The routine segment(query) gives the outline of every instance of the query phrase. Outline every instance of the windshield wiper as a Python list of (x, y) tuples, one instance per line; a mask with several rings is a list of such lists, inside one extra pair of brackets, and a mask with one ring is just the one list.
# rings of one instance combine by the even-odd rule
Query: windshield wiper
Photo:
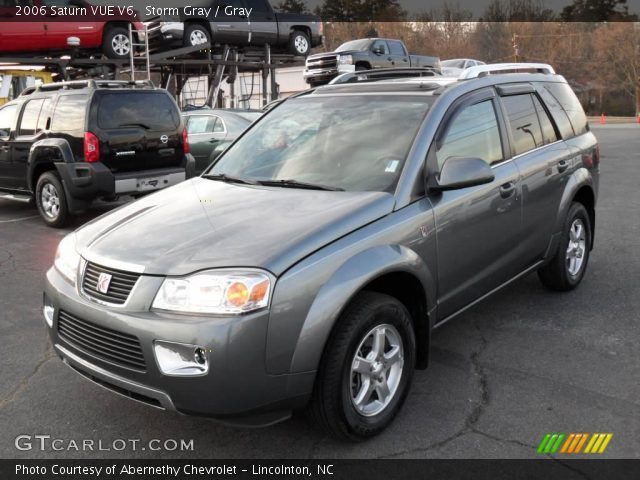
[(244, 178), (231, 176), (223, 173), (219, 174), (208, 174), (202, 175), (202, 179), (203, 178), (222, 181), (228, 183), (235, 183), (252, 185), (256, 185), (260, 184), (256, 181)]
[(125, 124), (120, 124), (119, 127), (140, 127), (147, 130), (151, 129), (151, 127), (150, 126), (143, 123), (127, 123)]
[(298, 188), (314, 190), (335, 191), (344, 191), (344, 189), (336, 187), (319, 184), (310, 183), (297, 181), (292, 179), (285, 179), (281, 180), (262, 180), (258, 183), (265, 186), (278, 186), (288, 188)]

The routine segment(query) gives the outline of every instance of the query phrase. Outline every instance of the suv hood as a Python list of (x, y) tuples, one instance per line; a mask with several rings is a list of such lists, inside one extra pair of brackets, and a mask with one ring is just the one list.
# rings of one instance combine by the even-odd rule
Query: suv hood
[(201, 269), (228, 267), (251, 267), (267, 269), (277, 276), (311, 253), (345, 235), (390, 213), (394, 206), (394, 195), (382, 192), (338, 192), (231, 184), (200, 178), (195, 178), (127, 205), (94, 220), (77, 231), (77, 248), (85, 259), (115, 267), (122, 262), (144, 267), (144, 273), (154, 275), (185, 275)]

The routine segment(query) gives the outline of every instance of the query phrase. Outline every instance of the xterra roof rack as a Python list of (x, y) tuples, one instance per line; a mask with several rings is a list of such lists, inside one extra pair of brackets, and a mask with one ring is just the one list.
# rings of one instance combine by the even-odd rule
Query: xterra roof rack
[(384, 68), (372, 70), (366, 70), (344, 73), (333, 79), (329, 84), (332, 85), (348, 83), (375, 82), (375, 81), (422, 77), (429, 76), (429, 77), (440, 76), (440, 70), (433, 67), (400, 67), (398, 68)]
[(154, 89), (156, 88), (152, 81), (148, 80), (132, 81), (100, 80), (89, 79), (87, 80), (79, 80), (51, 83), (25, 89), (21, 94), (21, 96), (29, 95), (41, 91), (50, 91), (76, 89), (80, 89), (87, 88), (91, 89), (104, 88), (112, 89), (123, 88), (143, 88)]

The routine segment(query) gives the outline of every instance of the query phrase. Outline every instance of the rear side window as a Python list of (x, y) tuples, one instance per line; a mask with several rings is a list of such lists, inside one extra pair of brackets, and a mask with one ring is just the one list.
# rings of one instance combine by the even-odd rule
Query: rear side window
[(514, 142), (515, 152), (515, 156), (543, 145), (543, 141), (541, 129), (532, 98), (530, 94), (523, 94), (517, 95), (502, 97), (502, 102), (507, 112), (508, 121)]
[(481, 158), (490, 164), (503, 160), (502, 147), (497, 120), (492, 100), (487, 100), (475, 104), (463, 107), (458, 111), (450, 122), (443, 139), (439, 143), (436, 155), (439, 169), (441, 169), (447, 159), (451, 157), (472, 157)]
[(55, 108), (52, 120), (51, 130), (56, 131), (73, 131), (84, 130), (85, 124), (85, 116), (87, 100), (87, 95), (83, 94), (73, 94), (60, 96)]
[(0, 109), (0, 137), (9, 137), (10, 133), (15, 117), (17, 109), (17, 105), (9, 105)]
[(562, 107), (569, 117), (575, 135), (583, 134), (589, 130), (587, 119), (581, 104), (569, 85), (565, 83), (546, 83), (545, 87)]
[(37, 125), (36, 131), (39, 132), (47, 129), (47, 121), (49, 118), (49, 112), (51, 104), (51, 98), (45, 98), (40, 113)]
[(31, 136), (36, 134), (39, 116), (45, 99), (35, 99), (26, 103), (22, 115), (19, 128), (19, 135), (24, 136)]
[(107, 93), (100, 96), (98, 108), (98, 126), (103, 129), (114, 129), (132, 127), (140, 127), (145, 129), (158, 131), (167, 130), (175, 130), (180, 124), (180, 116), (176, 106), (168, 95), (164, 93), (148, 92), (120, 92), (118, 93)]
[(221, 121), (217, 116), (209, 115), (192, 115), (188, 117), (187, 126), (187, 130), (189, 134), (194, 134), (215, 133), (224, 131), (224, 127)]

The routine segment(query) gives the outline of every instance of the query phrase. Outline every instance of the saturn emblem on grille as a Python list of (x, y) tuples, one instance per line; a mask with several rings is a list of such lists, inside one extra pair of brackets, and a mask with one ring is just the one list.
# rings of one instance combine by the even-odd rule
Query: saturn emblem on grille
[(97, 291), (101, 293), (105, 294), (109, 291), (108, 290), (112, 277), (112, 275), (105, 273), (100, 273), (96, 287)]

